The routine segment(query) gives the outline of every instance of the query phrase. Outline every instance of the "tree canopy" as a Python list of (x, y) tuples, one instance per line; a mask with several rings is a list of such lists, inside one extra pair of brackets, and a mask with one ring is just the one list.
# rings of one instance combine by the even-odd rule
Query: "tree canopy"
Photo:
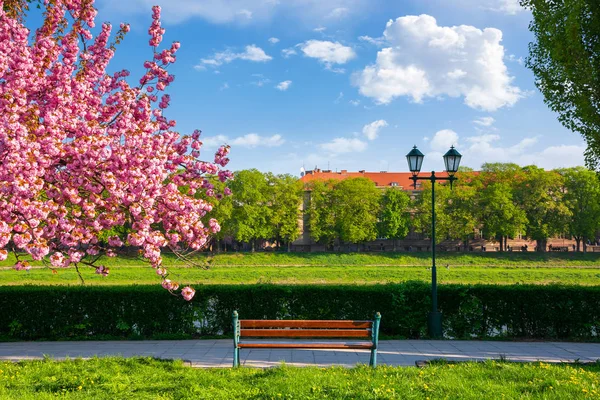
[(529, 56), (526, 61), (526, 66), (533, 71), (536, 79), (536, 85), (543, 94), (545, 102), (553, 111), (557, 112), (559, 121), (567, 128), (582, 135), (587, 143), (585, 158), (587, 167), (600, 171), (600, 2), (596, 0), (521, 0), (521, 4), (532, 11), (533, 18), (529, 27), (536, 40), (529, 45)]

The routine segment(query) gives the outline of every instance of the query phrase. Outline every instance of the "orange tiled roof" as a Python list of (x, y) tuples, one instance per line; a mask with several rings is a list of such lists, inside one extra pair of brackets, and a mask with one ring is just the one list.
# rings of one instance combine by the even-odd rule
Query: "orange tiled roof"
[[(413, 175), (409, 172), (369, 172), (365, 171), (349, 172), (346, 170), (342, 170), (339, 172), (335, 172), (324, 170), (313, 170), (307, 172), (300, 180), (306, 183), (317, 180), (341, 180), (351, 178), (365, 177), (371, 180), (379, 187), (386, 187), (397, 186), (407, 190), (412, 188), (413, 182), (409, 178)], [(448, 176), (446, 172), (436, 172), (436, 176), (446, 177)], [(430, 172), (421, 172), (418, 176), (430, 176)]]

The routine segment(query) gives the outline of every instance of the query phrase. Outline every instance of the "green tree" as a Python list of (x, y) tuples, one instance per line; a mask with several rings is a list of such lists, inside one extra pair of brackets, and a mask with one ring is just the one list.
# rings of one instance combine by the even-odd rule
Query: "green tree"
[(269, 185), (265, 175), (256, 169), (236, 171), (233, 180), (228, 184), (233, 194), (231, 214), (231, 231), (237, 241), (250, 243), (254, 252), (257, 240), (264, 240), (272, 238), (273, 232), (271, 221), (272, 215), (272, 209), (271, 205), (272, 197), (272, 187)]
[(388, 188), (381, 197), (381, 208), (378, 226), (379, 236), (393, 240), (393, 250), (396, 251), (396, 243), (397, 239), (403, 239), (409, 234), (410, 215), (409, 210), (410, 202), (410, 198), (407, 193), (397, 188)]
[(527, 217), (526, 230), (527, 237), (537, 242), (537, 251), (546, 251), (547, 239), (565, 232), (572, 214), (563, 200), (563, 177), (555, 171), (547, 171), (534, 166), (524, 167), (525, 179), (518, 185), (515, 195), (518, 204), (524, 211)]
[(510, 183), (506, 181), (500, 181), (491, 183), (481, 189), (478, 194), (479, 200), (479, 207), (484, 237), (490, 238), (494, 238), (500, 242), (500, 251), (504, 251), (506, 246), (506, 239), (509, 237), (515, 237), (520, 232), (524, 231), (527, 220), (525, 211), (516, 204), (513, 198), (513, 193), (514, 189)]
[(327, 181), (315, 180), (309, 184), (308, 188), (310, 192), (310, 199), (308, 212), (309, 218), (309, 229), (311, 237), (317, 243), (325, 244), (328, 248), (333, 246), (335, 240), (340, 237), (336, 229), (336, 212), (333, 189), (336, 183), (335, 181)]
[(271, 204), (272, 210), (271, 222), (274, 236), (278, 244), (282, 242), (287, 244), (287, 250), (290, 251), (291, 243), (300, 236), (300, 230), (298, 221), (300, 217), (300, 206), (303, 194), (303, 183), (295, 177), (289, 174), (281, 175), (276, 175), (268, 174), (268, 181), (272, 188), (273, 199)]
[(370, 179), (366, 178), (353, 178), (340, 181), (335, 186), (333, 192), (335, 215), (335, 226), (339, 236), (340, 240), (344, 242), (357, 244), (377, 239), (377, 223), (379, 203), (381, 193)]
[[(431, 237), (432, 211), (432, 184), (428, 181), (424, 181), (421, 192), (417, 197), (414, 203), (414, 209), (413, 224), (415, 231), (419, 232), (428, 237)], [(450, 189), (448, 184), (440, 184), (439, 182), (435, 184), (435, 192), (436, 232), (436, 244), (447, 238), (448, 228), (451, 222), (450, 217), (446, 212), (446, 208), (450, 195)]]
[(586, 240), (589, 238), (594, 238), (597, 231), (600, 226), (600, 182), (596, 173), (581, 167), (557, 170), (564, 178), (565, 191), (564, 200), (567, 207), (573, 216), (568, 220), (568, 230), (570, 235), (574, 237), (577, 243), (577, 251), (580, 251), (580, 245), (583, 240), (583, 250), (586, 251)]
[(529, 56), (526, 61), (526, 66), (533, 71), (536, 79), (536, 85), (543, 94), (546, 103), (553, 111), (558, 113), (558, 119), (567, 128), (583, 135), (587, 143), (585, 158), (588, 168), (600, 170), (600, 1), (593, 0), (521, 0), (521, 4), (532, 11), (533, 19), (529, 26), (535, 37), (535, 41), (529, 45)]
[(476, 205), (478, 198), (478, 180), (467, 179), (465, 176), (459, 176), (459, 180), (453, 184), (454, 188), (447, 193), (447, 201), (441, 211), (449, 217), (444, 219), (447, 223), (441, 233), (446, 237), (452, 239), (459, 239), (463, 241), (465, 250), (469, 249), (469, 240), (479, 226), (480, 222), (478, 208)]

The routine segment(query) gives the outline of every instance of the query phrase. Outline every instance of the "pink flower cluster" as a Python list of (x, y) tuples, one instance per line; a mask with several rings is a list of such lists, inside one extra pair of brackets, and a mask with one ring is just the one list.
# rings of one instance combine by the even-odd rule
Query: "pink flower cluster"
[[(45, 21), (33, 36), (20, 20), (7, 15), (0, 0), (0, 260), (7, 259), (7, 249), (27, 253), (34, 261), (49, 256), (51, 267), (65, 267), (80, 263), (94, 267), (99, 275), (108, 275), (108, 268), (93, 265), (99, 255), (115, 256), (115, 249), (126, 244), (140, 247), (143, 255), (157, 270), (168, 290), (177, 290), (178, 284), (169, 284), (168, 273), (161, 265), (161, 248), (199, 250), (206, 244), (210, 235), (221, 230), (218, 222), (207, 215), (212, 209), (212, 204), (196, 195), (200, 190), (210, 197), (220, 197), (206, 175), (215, 175), (223, 182), (232, 178), (232, 172), (220, 169), (228, 164), (229, 146), (219, 148), (212, 162), (199, 159), (202, 146), (199, 130), (187, 137), (172, 130), (176, 123), (163, 115), (171, 100), (168, 94), (159, 95), (175, 80), (166, 68), (175, 61), (179, 42), (159, 52), (164, 33), (160, 19), (160, 6), (153, 7), (152, 23), (149, 30), (153, 58), (143, 64), (146, 69), (137, 86), (130, 86), (128, 70), (107, 74), (107, 67), (114, 54), (114, 44), (110, 43), (112, 26), (104, 22), (94, 38), (91, 32), (97, 12), (90, 0), (54, 0), (46, 8)], [(112, 235), (105, 244), (101, 239), (106, 231), (123, 226), (130, 228), (127, 235)], [(186, 286), (180, 293), (188, 301), (196, 292)], [(116, 41), (129, 31), (129, 25), (121, 24)], [(28, 263), (19, 260), (15, 269), (28, 269)], [(190, 189), (185, 193), (179, 190), (183, 186)]]

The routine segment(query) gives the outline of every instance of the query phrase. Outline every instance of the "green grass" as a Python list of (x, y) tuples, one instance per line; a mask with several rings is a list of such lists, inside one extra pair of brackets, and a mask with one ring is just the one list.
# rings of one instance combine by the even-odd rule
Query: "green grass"
[[(431, 264), (430, 252), (412, 253), (391, 252), (379, 253), (276, 253), (260, 252), (258, 253), (224, 253), (213, 255), (201, 254), (193, 258), (196, 263), (203, 265), (208, 264), (214, 266), (350, 266), (426, 266)], [(437, 256), (439, 266), (449, 264), (455, 266), (516, 266), (520, 267), (593, 266), (600, 267), (600, 253), (517, 253), (501, 253), (497, 252), (479, 253), (459, 253), (439, 252)], [(107, 266), (138, 266), (147, 265), (144, 261), (136, 257), (128, 257), (122, 256), (117, 258), (104, 258), (100, 262)], [(183, 262), (171, 254), (163, 254), (165, 266), (183, 265)], [(12, 253), (8, 259), (0, 263), (0, 267), (11, 267), (16, 262)], [(31, 265), (43, 265), (39, 261)]]
[[(317, 266), (287, 267), (259, 266), (228, 267), (214, 266), (209, 269), (172, 267), (170, 278), (181, 283), (232, 284), (250, 284), (261, 283), (284, 284), (361, 284), (396, 283), (411, 280), (431, 281), (431, 271), (424, 267), (368, 266)], [(438, 267), (438, 282), (443, 283), (488, 283), (507, 284), (520, 283), (543, 284), (556, 283), (580, 285), (600, 285), (600, 268), (588, 267), (579, 268), (541, 267), (536, 268), (518, 267), (453, 267)], [(24, 271), (6, 270), (0, 271), (0, 285), (42, 284), (47, 285), (70, 285), (81, 284), (74, 268), (59, 269), (55, 275), (47, 268), (34, 268), (28, 272)], [(87, 285), (159, 284), (159, 279), (150, 266), (145, 267), (113, 267), (108, 277), (97, 276), (91, 268), (82, 268), (82, 274)]]
[(244, 368), (232, 369), (192, 369), (177, 361), (163, 361), (147, 358), (124, 359), (114, 357), (101, 359), (61, 361), (28, 361), (13, 364), (9, 362), (0, 363), (0, 399), (30, 399), (41, 400), (59, 397), (69, 399), (310, 399), (527, 399), (580, 399), (597, 398), (600, 384), (600, 365), (574, 366), (537, 363), (524, 364), (497, 362), (453, 364), (437, 363), (421, 369), (414, 367), (379, 367), (374, 370), (365, 366), (348, 369), (340, 367), (320, 368), (295, 368), (283, 366), (264, 370)]

